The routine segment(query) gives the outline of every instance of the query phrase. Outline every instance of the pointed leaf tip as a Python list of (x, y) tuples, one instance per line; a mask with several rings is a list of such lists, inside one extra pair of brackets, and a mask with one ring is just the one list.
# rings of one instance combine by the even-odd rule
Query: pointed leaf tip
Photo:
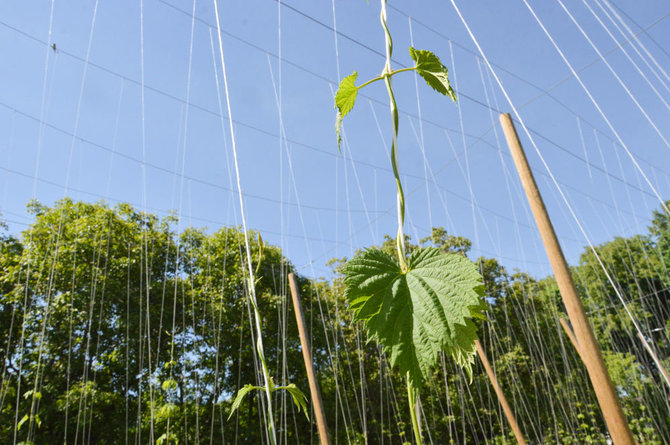
[(448, 69), (444, 66), (436, 55), (430, 51), (424, 50), (420, 50), (410, 47), (409, 49), (411, 58), (415, 61), (415, 66), (419, 75), (434, 89), (442, 94), (451, 98), (454, 102), (457, 100), (456, 95), (450, 84), (448, 76)]

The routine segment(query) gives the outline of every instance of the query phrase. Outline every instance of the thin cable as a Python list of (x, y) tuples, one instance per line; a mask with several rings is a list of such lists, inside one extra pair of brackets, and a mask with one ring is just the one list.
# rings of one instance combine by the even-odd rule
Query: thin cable
[[(47, 42), (45, 50), (45, 57), (43, 78), (42, 91), (42, 96), (40, 110), (40, 119), (42, 122), (45, 118), (46, 109), (45, 100), (47, 92), (47, 85), (49, 61), (49, 57), (52, 51), (55, 52), (55, 47), (51, 46), (51, 42), (53, 26), (53, 17), (55, 4), (55, 0), (52, 0), (50, 9)], [(38, 134), (37, 153), (35, 167), (35, 176), (38, 176), (43, 138), (43, 126), (40, 126), (40, 130)], [(36, 182), (34, 182), (32, 196), (34, 200), (36, 198), (37, 186)]]
[[(565, 6), (562, 0), (557, 0), (561, 7), (568, 16), (601, 59), (605, 65), (639, 110), (668, 148), (670, 148), (670, 144), (661, 131), (623, 81), (603, 55), (595, 44), (577, 21), (569, 10)], [(665, 102), (656, 89), (652, 87), (668, 110), (670, 106)], [(592, 96), (587, 92), (589, 96), (599, 110), (601, 109), (595, 102)], [(556, 49), (558, 49), (558, 47), (550, 36), (550, 38)], [(577, 79), (584, 88), (584, 85), (576, 74)], [(633, 63), (629, 56), (631, 62), (637, 69), (637, 65)], [(547, 35), (549, 36), (548, 31), (544, 28)], [(649, 182), (650, 187), (654, 189), (651, 183)], [(596, 17), (601, 24), (600, 18)], [(614, 132), (613, 126), (611, 129)], [(563, 59), (567, 62), (567, 59)], [(626, 55), (628, 54), (624, 51)], [(607, 120), (609, 126), (609, 121)], [(563, 56), (561, 51), (562, 58)]]
[[(450, 0), (460, 19), (474, 43), (477, 47), (484, 60), (513, 111), (516, 117), (534, 148), (547, 172), (551, 178), (554, 185), (561, 196), (565, 204), (591, 249), (613, 287), (627, 314), (637, 330), (640, 334), (641, 341), (650, 349), (646, 340), (642, 334), (641, 328), (628, 307), (618, 288), (614, 283), (609, 273), (603, 263), (600, 257), (566, 197), (562, 189), (555, 178), (533, 138), (524, 123), (523, 119), (520, 115), (498, 76), (490, 64), (477, 40), (455, 2), (455, 0)], [(546, 33), (546, 29), (527, 2), (523, 1)], [(666, 379), (666, 383), (670, 386), (670, 380)], [(578, 77), (571, 66), (570, 67), (574, 74)], [(655, 362), (658, 358), (652, 355)], [(667, 212), (667, 208), (664, 203), (663, 205)], [(561, 55), (563, 53), (557, 48)], [(626, 149), (627, 153), (631, 153)]]
[[(256, 300), (256, 294), (254, 274), (251, 257), (251, 250), (247, 231), (246, 216), (244, 206), (238, 160), (236, 141), (232, 119), (229, 119), (229, 126), (236, 177), (238, 195), (240, 207), (240, 211), (243, 227), (249, 277), (249, 283), (250, 297), (256, 311), (255, 321), (257, 334), (256, 342), (260, 360), (264, 362), (263, 344), (262, 333)], [(219, 52), (224, 83), (224, 90), (226, 97), (228, 116), (232, 116), (231, 106), (223, 48), (218, 6), (218, 0), (213, 0), (216, 19), (219, 48)], [(268, 426), (271, 443), (275, 445), (276, 441), (274, 422), (272, 404), (272, 397), (270, 391), (270, 378), (265, 368), (263, 373), (267, 403), (268, 421)]]
[[(655, 58), (642, 43), (639, 38), (639, 34), (646, 34), (647, 38), (655, 44), (659, 50), (663, 52), (666, 56), (670, 57), (670, 55), (664, 47), (658, 44), (654, 38), (647, 32), (648, 28), (644, 29), (619, 7), (611, 1), (603, 0), (603, 2), (629, 33), (631, 37), (643, 50), (650, 59), (664, 75), (665, 78), (670, 81), (670, 77), (664, 69), (660, 65)], [(634, 33), (621, 17), (614, 9), (615, 8), (622, 12), (633, 24), (642, 30), (638, 33)]]
[[(640, 41), (633, 38), (631, 42), (631, 47), (666, 91), (670, 92), (670, 88), (666, 82), (656, 71), (647, 60), (637, 47), (636, 43), (644, 48), (644, 46)], [(667, 104), (664, 99), (656, 89), (646, 75), (632, 59), (628, 53), (620, 44), (622, 52), (626, 55), (628, 60), (632, 63), (638, 72), (645, 80), (654, 91), (662, 102), (666, 105), (666, 108), (670, 107)], [(626, 34), (617, 23), (610, 13), (603, 7), (600, 1), (596, 0), (595, 2), (598, 7), (624, 38), (626, 38)], [(591, 7), (586, 2), (585, 5), (605, 30), (610, 37), (618, 44), (617, 40), (609, 29)], [(659, 69), (664, 76), (667, 77), (665, 70), (659, 67)]]
[[(639, 164), (612, 124), (586, 86), (579, 75), (574, 69), (547, 29), (526, 0), (522, 0), (529, 10), (564, 62), (568, 67), (603, 119), (616, 138), (619, 143), (626, 152), (637, 169), (643, 177), (659, 201), (666, 213), (670, 215), (670, 210), (665, 203), (656, 189), (650, 181), (647, 176), (641, 168)], [(524, 131), (530, 136), (524, 125)], [(517, 118), (521, 121), (520, 117), (516, 111)], [(670, 385), (670, 381), (667, 383)]]

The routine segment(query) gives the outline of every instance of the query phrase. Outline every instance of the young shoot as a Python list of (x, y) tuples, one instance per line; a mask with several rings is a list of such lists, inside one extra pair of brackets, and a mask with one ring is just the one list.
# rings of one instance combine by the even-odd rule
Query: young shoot
[[(228, 420), (235, 413), (246, 396), (253, 390), (257, 390), (265, 393), (268, 401), (267, 411), (268, 417), (268, 435), (271, 445), (277, 445), (276, 432), (273, 419), (273, 410), (271, 402), (271, 394), (279, 390), (283, 390), (289, 392), (298, 411), (302, 410), (307, 418), (309, 419), (307, 408), (307, 399), (303, 392), (293, 383), (283, 386), (276, 386), (272, 377), (266, 361), (261, 341), (262, 337), (262, 318), (255, 298), (248, 298), (253, 309), (258, 333), (258, 337), (256, 343), (256, 352), (260, 362), (265, 384), (263, 388), (249, 384), (244, 385), (238, 392), (232, 404)], [(260, 233), (258, 233), (258, 261), (254, 272), (255, 280), (248, 276), (248, 285), (250, 290), (261, 281), (260, 275), (265, 246)]]
[(386, 18), (386, 0), (381, 0), (380, 20), (385, 33), (386, 47), (386, 61), (381, 74), (357, 86), (358, 73), (354, 72), (342, 80), (335, 97), (337, 115), (335, 128), (340, 148), (342, 119), (353, 109), (359, 90), (381, 80), (385, 83), (390, 103), (392, 129), (391, 162), (396, 185), (398, 227), (395, 258), (378, 248), (368, 248), (346, 263), (342, 270), (346, 287), (345, 294), (355, 318), (363, 322), (368, 334), (382, 345), (392, 366), (406, 375), (409, 407), (415, 441), (419, 445), (423, 444), (415, 407), (422, 382), (431, 376), (441, 351), (448, 354), (472, 377), (477, 326), (474, 320), (484, 318), (484, 288), (481, 276), (476, 266), (462, 255), (444, 253), (433, 247), (418, 248), (408, 256), (405, 251), (404, 236), (405, 199), (399, 172), (397, 145), (399, 114), (392, 86), (392, 77), (402, 72), (415, 71), (436, 91), (456, 101), (456, 96), (449, 82), (448, 71), (437, 56), (429, 51), (409, 48), (410, 56), (415, 63), (413, 67), (392, 70), (391, 63), (393, 45)]

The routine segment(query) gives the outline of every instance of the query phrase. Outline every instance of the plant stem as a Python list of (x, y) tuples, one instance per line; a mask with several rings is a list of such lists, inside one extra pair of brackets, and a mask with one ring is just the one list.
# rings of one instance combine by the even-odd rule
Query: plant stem
[(357, 87), (358, 90), (377, 81), (384, 79), (384, 77), (382, 76), (378, 76), (364, 83)]
[(390, 101), (390, 108), (392, 120), (393, 136), (391, 150), (391, 158), (394, 176), (396, 181), (397, 193), (397, 206), (398, 230), (396, 242), (397, 252), (399, 263), (403, 271), (407, 269), (404, 234), (403, 228), (404, 224), (405, 206), (404, 195), (398, 169), (397, 138), (398, 134), (399, 115), (397, 106), (392, 87), (392, 83), (391, 76), (393, 72), (391, 69), (391, 58), (393, 47), (392, 39), (387, 24), (386, 4), (388, 0), (381, 0), (381, 7), (380, 20), (385, 33), (386, 49), (386, 60), (384, 69), (381, 76), (385, 82)]
[(392, 71), (387, 75), (392, 76), (399, 73), (409, 71), (416, 71), (418, 67), (414, 66), (412, 67), (408, 67), (395, 70)]
[(250, 275), (249, 282), (250, 292), (250, 296), (249, 300), (254, 311), (257, 338), (256, 341), (256, 351), (261, 364), (264, 381), (264, 385), (263, 389), (266, 395), (268, 405), (267, 408), (268, 422), (267, 426), (271, 445), (276, 445), (276, 434), (275, 429), (271, 395), (273, 388), (271, 388), (272, 380), (265, 359), (262, 338), (262, 326), (261, 315), (257, 305), (252, 268), (249, 269)]
[(407, 382), (407, 386), (408, 400), (413, 430), (415, 440), (417, 445), (421, 445), (423, 444), (417, 418), (416, 411), (416, 404), (417, 395), (414, 387), (411, 382), (409, 377), (409, 373), (407, 373), (406, 378)]
[(389, 72), (384, 71), (380, 76), (373, 78), (357, 87), (355, 87), (359, 90), (366, 86), (371, 84), (377, 81), (382, 80), (387, 77), (392, 77), (392, 76), (401, 72), (412, 71), (416, 71), (418, 67), (414, 66), (415, 67), (409, 67), (391, 71)]
[(262, 365), (262, 369), (264, 381), (264, 386), (267, 402), (267, 422), (268, 434), (271, 445), (276, 445), (276, 435), (274, 423), (272, 398), (271, 393), (271, 380), (267, 366), (265, 362), (264, 352), (262, 337), (262, 319), (257, 304), (254, 276), (254, 270), (252, 266), (251, 250), (249, 241), (240, 176), (236, 143), (231, 107), (221, 33), (220, 18), (218, 6), (218, 1), (214, 0), (214, 10), (215, 14), (221, 64), (223, 75), (224, 84), (230, 128), (230, 133), (232, 142), (233, 154), (241, 216), (244, 236), (248, 270), (249, 274), (249, 287), (248, 298), (252, 305), (254, 310), (254, 314), (256, 331), (256, 341), (257, 353)]
[[(388, 27), (386, 9), (387, 0), (381, 0), (381, 7), (380, 20), (385, 33), (386, 49), (386, 59), (385, 66), (380, 77), (384, 79), (389, 97), (393, 134), (391, 150), (391, 158), (394, 176), (396, 181), (397, 193), (397, 204), (398, 230), (396, 242), (397, 252), (399, 263), (404, 272), (407, 268), (405, 243), (403, 227), (404, 226), (405, 206), (404, 194), (398, 168), (397, 135), (398, 137), (399, 115), (397, 105), (392, 87), (392, 81), (391, 76), (398, 72), (411, 70), (412, 68), (401, 69), (394, 72), (391, 68), (391, 59), (393, 47), (392, 39)], [(408, 399), (412, 424), (415, 440), (417, 445), (422, 445), (421, 435), (415, 410), (415, 404), (416, 398), (415, 389), (409, 378), (409, 373), (407, 373), (407, 383)]]

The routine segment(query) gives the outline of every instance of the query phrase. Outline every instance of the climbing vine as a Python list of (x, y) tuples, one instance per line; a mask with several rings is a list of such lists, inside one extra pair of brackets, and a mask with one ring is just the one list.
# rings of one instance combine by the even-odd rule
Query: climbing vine
[[(246, 395), (255, 390), (266, 393), (268, 402), (267, 411), (268, 419), (267, 423), (268, 435), (271, 445), (277, 445), (276, 432), (273, 417), (273, 410), (271, 402), (271, 394), (276, 391), (283, 390), (289, 393), (298, 411), (302, 411), (309, 420), (305, 394), (293, 383), (283, 386), (276, 386), (269, 370), (265, 357), (261, 341), (262, 329), (262, 318), (256, 300), (253, 296), (248, 299), (253, 309), (258, 333), (258, 338), (256, 342), (256, 353), (261, 365), (261, 371), (264, 377), (264, 387), (247, 384), (240, 388), (232, 404), (228, 418), (229, 420), (239, 407)], [(260, 268), (263, 257), (264, 245), (262, 238), (259, 233), (258, 237), (259, 249), (258, 260), (255, 272), (248, 277), (248, 286), (250, 290), (260, 281)], [(252, 281), (254, 276), (256, 281)]]
[(380, 75), (357, 86), (358, 73), (354, 72), (342, 80), (335, 97), (337, 112), (335, 125), (338, 147), (341, 143), (341, 128), (344, 117), (353, 109), (359, 90), (380, 80), (384, 81), (389, 98), (392, 128), (391, 161), (396, 185), (398, 226), (395, 257), (379, 249), (369, 248), (347, 262), (342, 269), (346, 286), (345, 294), (355, 318), (363, 322), (370, 337), (379, 341), (389, 358), (391, 365), (406, 376), (409, 407), (416, 444), (423, 444), (415, 408), (422, 382), (430, 375), (438, 360), (441, 351), (447, 352), (471, 377), (474, 358), (477, 327), (473, 319), (484, 318), (484, 289), (482, 278), (475, 265), (462, 255), (442, 253), (435, 247), (418, 248), (407, 256), (404, 237), (405, 199), (398, 166), (398, 135), (399, 113), (392, 85), (392, 77), (402, 72), (415, 71), (436, 91), (456, 101), (456, 96), (450, 84), (447, 69), (435, 54), (426, 50), (408, 49), (415, 66), (393, 70), (391, 66), (393, 43), (387, 22), (386, 7), (387, 0), (381, 0), (380, 20), (385, 34), (386, 62)]

